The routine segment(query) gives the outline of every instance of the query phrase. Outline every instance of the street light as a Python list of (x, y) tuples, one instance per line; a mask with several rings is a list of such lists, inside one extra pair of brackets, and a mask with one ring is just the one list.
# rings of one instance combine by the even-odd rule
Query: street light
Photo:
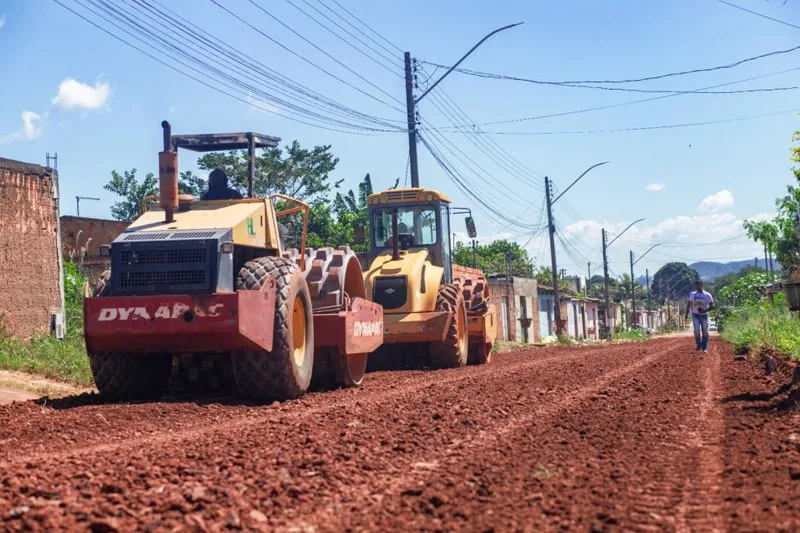
[(632, 320), (636, 326), (636, 315), (634, 273), (633, 266), (651, 251), (651, 250), (660, 245), (660, 242), (652, 246), (634, 262), (634, 254), (632, 250), (630, 252), (630, 269), (631, 283), (630, 290), (631, 288), (632, 311)]
[(609, 243), (606, 242), (607, 238), (607, 232), (603, 227), (602, 232), (602, 243), (604, 274), (604, 287), (605, 305), (606, 311), (605, 316), (606, 324), (605, 326), (606, 340), (611, 340), (611, 333), (609, 325), (610, 302), (609, 289), (608, 263), (607, 258), (607, 248), (618, 239), (634, 225), (644, 220), (644, 218), (633, 221)]
[(555, 237), (555, 226), (553, 220), (552, 205), (557, 201), (581, 179), (589, 172), (595, 168), (607, 164), (607, 161), (592, 165), (581, 174), (560, 194), (555, 199), (551, 199), (552, 194), (551, 183), (548, 177), (545, 177), (545, 188), (548, 222), (548, 228), (550, 243), (554, 298), (554, 317), (556, 324), (556, 332), (557, 336), (562, 336), (559, 287), (554, 235)]
[(491, 32), (484, 37), (465, 54), (434, 83), (416, 99), (413, 97), (413, 77), (412, 73), (410, 52), (404, 52), (405, 72), (405, 79), (407, 114), (407, 122), (409, 146), (409, 162), (412, 187), (419, 187), (419, 175), (416, 142), (416, 121), (415, 110), (416, 106), (421, 100), (470, 55), (489, 38), (500, 32), (524, 24), (521, 22), (499, 28)]

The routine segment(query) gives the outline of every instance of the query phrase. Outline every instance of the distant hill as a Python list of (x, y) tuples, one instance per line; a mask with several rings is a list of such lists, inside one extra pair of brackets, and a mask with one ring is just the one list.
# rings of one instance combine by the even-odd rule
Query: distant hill
[[(737, 272), (747, 266), (753, 266), (754, 260), (744, 260), (742, 261), (735, 261), (726, 263), (712, 262), (698, 262), (688, 265), (692, 268), (696, 270), (702, 279), (712, 281), (718, 277), (730, 273)], [(776, 271), (781, 269), (777, 262), (773, 261), (773, 266)], [(759, 268), (765, 267), (763, 259), (759, 261)]]

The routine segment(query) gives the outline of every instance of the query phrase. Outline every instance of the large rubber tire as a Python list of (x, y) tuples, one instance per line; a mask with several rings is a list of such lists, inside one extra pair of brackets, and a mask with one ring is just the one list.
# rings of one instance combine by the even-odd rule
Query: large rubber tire
[(336, 347), (317, 348), (315, 354), (311, 390), (320, 391), (354, 387), (360, 386), (363, 381), (367, 367), (368, 354), (352, 354), (348, 356), (341, 355)]
[(477, 343), (470, 343), (469, 348), (468, 365), (479, 365), (491, 363), (493, 345), (490, 343), (475, 342)]
[(437, 295), (436, 311), (447, 311), (455, 313), (446, 332), (443, 342), (430, 344), (430, 356), (432, 366), (438, 368), (452, 368), (466, 366), (468, 357), (468, 338), (466, 309), (462, 292), (457, 285), (447, 284), (442, 284)]
[(173, 357), (171, 384), (170, 391), (180, 394), (224, 395), (233, 391), (235, 387), (230, 353), (191, 353), (189, 354), (180, 354)]
[(95, 383), (102, 398), (112, 401), (129, 400), (152, 400), (160, 398), (166, 392), (172, 368), (172, 358), (170, 354), (157, 354), (147, 355), (112, 353), (89, 354), (90, 365)]
[(249, 261), (240, 270), (237, 280), (237, 290), (261, 290), (272, 277), (276, 283), (276, 296), (273, 332), (273, 350), (269, 352), (262, 350), (238, 351), (230, 354), (237, 388), (240, 396), (257, 401), (283, 400), (297, 398), (306, 392), (310, 385), (314, 363), (313, 319), (311, 299), (304, 275), (292, 260), (283, 258), (265, 257)]
[[(172, 357), (168, 354), (153, 354), (145, 355), (118, 353), (88, 353), (90, 366), (96, 386), (102, 398), (111, 401), (157, 400), (167, 391), (172, 367)], [(106, 270), (101, 275), (93, 291), (93, 297), (105, 297), (110, 295), (110, 270)]]

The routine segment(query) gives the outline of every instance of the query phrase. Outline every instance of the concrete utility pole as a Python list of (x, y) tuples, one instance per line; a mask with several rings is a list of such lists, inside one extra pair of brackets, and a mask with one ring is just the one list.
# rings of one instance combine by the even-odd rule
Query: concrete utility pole
[(611, 310), (610, 306), (609, 285), (608, 265), (607, 256), (607, 234), (605, 229), (602, 229), (602, 250), (604, 274), (604, 293), (606, 310), (604, 332), (606, 340), (611, 340), (610, 314)]
[(647, 301), (646, 308), (647, 310), (648, 324), (649, 328), (653, 326), (652, 321), (650, 315), (652, 308), (651, 301), (650, 286), (649, 269), (646, 269), (646, 279)]
[(413, 77), (410, 52), (404, 52), (405, 74), (405, 82), (407, 113), (407, 121), (409, 148), (409, 161), (412, 187), (419, 187), (419, 174), (417, 152), (416, 129), (416, 104), (413, 94)]
[(419, 187), (419, 174), (416, 141), (417, 134), (416, 129), (417, 120), (416, 115), (416, 106), (421, 100), (470, 55), (489, 38), (499, 32), (521, 25), (523, 23), (516, 23), (496, 29), (485, 36), (466, 53), (435, 82), (426, 89), (416, 100), (413, 95), (414, 79), (410, 52), (404, 52), (406, 101), (407, 109), (407, 120), (409, 147), (409, 162), (412, 187)]
[(554, 301), (554, 316), (556, 323), (556, 332), (559, 337), (562, 333), (561, 322), (560, 299), (558, 283), (558, 272), (554, 241), (555, 233), (555, 228), (552, 211), (552, 205), (556, 202), (590, 171), (609, 162), (605, 161), (591, 166), (580, 175), (558, 196), (554, 200), (552, 197), (552, 185), (548, 177), (545, 177), (545, 189), (548, 220), (548, 227), (550, 239), (551, 259), (551, 264), (553, 279)]
[[(605, 229), (602, 229), (603, 245), (604, 282), (605, 288), (605, 296), (607, 315), (610, 310), (609, 291), (608, 260), (607, 262), (607, 248), (618, 239), (635, 224), (644, 220), (644, 217), (631, 223), (610, 242), (607, 242), (607, 234)], [(607, 327), (607, 340), (611, 340), (610, 327)]]
[[(635, 261), (633, 260), (634, 256), (633, 251), (630, 251), (631, 273), (631, 284), (632, 306), (634, 321), (635, 323), (635, 296), (634, 273), (633, 266), (646, 256), (646, 255), (656, 247), (661, 245), (657, 243), (652, 246), (646, 251)], [(648, 292), (649, 290), (649, 271), (647, 276)]]
[(588, 278), (587, 276), (585, 291), (588, 298), (589, 287), (590, 289), (591, 271), (591, 262), (587, 262), (587, 270)]
[(632, 249), (630, 252), (630, 274), (631, 278), (630, 287), (631, 291), (632, 307), (631, 322), (636, 326), (636, 305), (635, 296), (634, 273), (633, 267), (634, 265), (634, 255)]
[(548, 221), (548, 228), (551, 256), (551, 263), (553, 283), (554, 301), (554, 317), (556, 325), (556, 333), (557, 337), (562, 336), (562, 330), (558, 272), (554, 239), (555, 237), (555, 226), (553, 221), (552, 208), (552, 195), (551, 184), (549, 178), (545, 176), (545, 185), (546, 205)]

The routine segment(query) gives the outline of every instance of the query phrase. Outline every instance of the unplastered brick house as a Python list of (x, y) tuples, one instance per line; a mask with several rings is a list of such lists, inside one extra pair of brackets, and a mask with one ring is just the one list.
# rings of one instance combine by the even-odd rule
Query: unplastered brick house
[(59, 239), (58, 198), (57, 171), (38, 165), (0, 158), (0, 329), (13, 336), (21, 338), (47, 333), (63, 320), (63, 291)]

